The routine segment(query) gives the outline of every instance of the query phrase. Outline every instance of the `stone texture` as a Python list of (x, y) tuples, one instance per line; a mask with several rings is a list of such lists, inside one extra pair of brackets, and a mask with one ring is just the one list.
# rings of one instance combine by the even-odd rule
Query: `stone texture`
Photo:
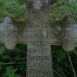
[[(26, 0), (27, 4), (27, 15), (28, 21), (26, 25), (22, 31), (18, 30), (20, 29), (16, 27), (17, 26), (13, 24), (10, 17), (8, 16), (5, 17), (4, 22), (0, 24), (0, 42), (5, 44), (6, 48), (11, 49), (13, 49), (17, 43), (23, 43), (27, 44), (27, 75), (25, 76), (30, 77), (53, 77), (52, 59), (51, 49), (50, 45), (56, 45), (60, 44), (64, 46), (63, 47), (66, 51), (70, 51), (73, 50), (77, 41), (77, 24), (74, 19), (74, 18), (68, 16), (65, 20), (64, 22), (55, 23), (51, 24), (50, 21), (50, 9), (49, 0), (38, 0), (40, 1), (36, 0)], [(73, 23), (70, 22), (74, 21), (73, 22)]]

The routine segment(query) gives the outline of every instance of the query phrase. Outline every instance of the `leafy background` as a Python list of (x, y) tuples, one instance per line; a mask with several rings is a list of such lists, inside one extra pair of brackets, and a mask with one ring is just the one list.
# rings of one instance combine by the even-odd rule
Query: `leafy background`
[[(7, 50), (3, 44), (0, 44), (0, 77), (25, 77), (26, 75), (26, 60), (27, 46), (23, 44), (19, 44), (14, 48), (16, 49), (11, 50)], [(52, 48), (51, 47), (52, 51), (53, 65), (54, 77), (77, 77), (77, 48), (73, 49), (75, 50), (69, 53), (63, 50), (61, 46), (51, 46)], [(21, 0), (0, 0), (0, 22), (3, 22), (4, 17), (8, 14), (12, 14), (10, 15), (15, 19), (25, 20), (26, 15), (25, 17), (26, 8), (24, 7), (26, 7), (23, 1)], [(56, 0), (56, 2), (52, 5), (51, 6), (51, 17), (53, 21), (61, 20), (62, 19), (67, 15), (71, 15), (75, 17), (77, 20), (77, 1), (75, 0)]]

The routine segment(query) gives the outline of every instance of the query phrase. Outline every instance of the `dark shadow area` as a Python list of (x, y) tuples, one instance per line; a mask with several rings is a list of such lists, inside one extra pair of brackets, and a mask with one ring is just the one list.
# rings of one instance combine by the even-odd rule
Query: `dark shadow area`
[(12, 50), (10, 50), (6, 49), (4, 45), (2, 44), (0, 44), (0, 77), (26, 77), (26, 59), (27, 55), (26, 57), (27, 53), (27, 45), (23, 44), (17, 44), (15, 48)]
[[(54, 45), (52, 47), (51, 45), (52, 55), (53, 63), (53, 67), (54, 71), (53, 69), (54, 73), (54, 77), (74, 77), (73, 70), (71, 66), (71, 64), (69, 60), (69, 57), (70, 56), (72, 64), (73, 64), (73, 67), (75, 71), (77, 77), (77, 48), (76, 48), (71, 52), (67, 53), (69, 52), (64, 51), (62, 47), (63, 46), (58, 45), (60, 46)], [(67, 55), (69, 54), (69, 56)]]

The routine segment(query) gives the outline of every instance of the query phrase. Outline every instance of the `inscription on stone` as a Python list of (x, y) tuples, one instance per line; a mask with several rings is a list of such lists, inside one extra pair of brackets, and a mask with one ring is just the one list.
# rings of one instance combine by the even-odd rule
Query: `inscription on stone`
[[(64, 24), (63, 22), (59, 24), (57, 24), (57, 26), (50, 24), (50, 16), (51, 18), (50, 14), (51, 10), (50, 9), (50, 3), (54, 0), (23, 0), (25, 1), (27, 6), (26, 6), (27, 8), (26, 9), (28, 21), (24, 29), (20, 31), (21, 30), (18, 30), (16, 26), (12, 24), (11, 18), (7, 17), (5, 17), (4, 22), (0, 24), (0, 42), (5, 44), (6, 48), (11, 49), (13, 49), (17, 43), (26, 43), (27, 45), (27, 70), (26, 75), (27, 73), (26, 77), (53, 77), (52, 59), (51, 54), (51, 49), (50, 45), (61, 44), (65, 50), (69, 51), (73, 50), (76, 44), (75, 44), (77, 41), (77, 24), (75, 20), (70, 16), (68, 16), (63, 19), (64, 20)], [(70, 20), (71, 19), (73, 20)], [(74, 22), (71, 22), (72, 21)]]

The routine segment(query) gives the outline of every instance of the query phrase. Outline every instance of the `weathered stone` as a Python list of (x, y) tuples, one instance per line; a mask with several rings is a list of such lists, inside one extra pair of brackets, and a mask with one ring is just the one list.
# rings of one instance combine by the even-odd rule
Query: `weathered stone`
[(17, 29), (16, 28), (14, 24), (13, 26), (13, 24), (10, 17), (8, 16), (6, 16), (3, 23), (0, 24), (0, 39), (1, 43), (4, 43), (6, 48), (9, 49), (13, 49), (17, 43), (17, 39), (16, 36), (17, 32), (16, 34)]
[(0, 42), (5, 44), (6, 48), (11, 49), (13, 49), (17, 43), (23, 43), (27, 44), (27, 75), (25, 76), (30, 77), (53, 77), (52, 59), (51, 49), (50, 45), (63, 45), (63, 47), (66, 51), (70, 51), (73, 50), (76, 44), (77, 40), (77, 24), (75, 20), (75, 19), (70, 16), (68, 16), (62, 20), (62, 21), (55, 24), (50, 24), (50, 9), (49, 0), (26, 0), (27, 4), (27, 15), (28, 21), (23, 30), (19, 30), (19, 28), (15, 26), (13, 22), (12, 24), (11, 18), (8, 16), (5, 17), (4, 22), (0, 24)]
[[(31, 51), (27, 53), (27, 77), (53, 77), (52, 61), (51, 54), (51, 48), (48, 42), (47, 33), (47, 28), (45, 28), (45, 26), (49, 26), (50, 14), (50, 9), (49, 0), (34, 0), (36, 1), (32, 0), (31, 1), (25, 0), (28, 2), (27, 7), (27, 17), (29, 21), (29, 22), (33, 24), (32, 26), (34, 26), (34, 28), (28, 28), (28, 29), (32, 34), (33, 32), (33, 37), (28, 39), (27, 42), (28, 40), (28, 50), (29, 50), (30, 49)], [(44, 50), (45, 48), (46, 50), (46, 51)], [(34, 52), (36, 53), (33, 53)]]

